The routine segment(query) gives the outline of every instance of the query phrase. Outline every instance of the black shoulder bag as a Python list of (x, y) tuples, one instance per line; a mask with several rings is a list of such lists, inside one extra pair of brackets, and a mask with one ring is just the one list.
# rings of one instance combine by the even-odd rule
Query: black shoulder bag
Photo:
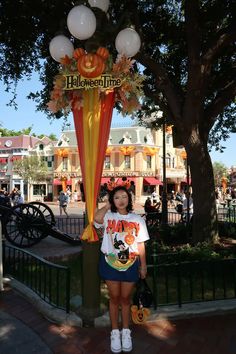
[(133, 304), (137, 306), (139, 308), (143, 307), (148, 308), (152, 305), (153, 299), (153, 295), (151, 290), (146, 281), (146, 279), (143, 279), (139, 278), (138, 282), (136, 283), (136, 287), (135, 291), (133, 295)]

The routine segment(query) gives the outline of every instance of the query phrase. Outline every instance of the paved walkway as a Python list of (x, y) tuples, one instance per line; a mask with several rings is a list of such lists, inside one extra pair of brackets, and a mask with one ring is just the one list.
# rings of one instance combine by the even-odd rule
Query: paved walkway
[[(53, 354), (105, 354), (110, 353), (109, 346), (109, 328), (83, 328), (66, 325), (60, 325), (50, 322), (45, 318), (24, 298), (13, 289), (6, 287), (4, 291), (0, 293), (0, 353), (3, 354)], [(236, 314), (223, 314), (221, 315), (194, 317), (187, 319), (171, 320), (163, 319), (140, 326), (132, 326), (132, 332), (134, 343), (133, 354), (209, 354), (236, 354)]]
[[(59, 324), (47, 319), (47, 315), (18, 292), (9, 285), (5, 285), (4, 291), (0, 292), (0, 354), (105, 354), (110, 353), (109, 344), (110, 327), (84, 328), (78, 327), (67, 324)], [(200, 311), (183, 311), (183, 319), (175, 319), (162, 309), (159, 309), (159, 316), (155, 316), (153, 320), (142, 326), (132, 326), (132, 332), (134, 343), (133, 354), (232, 354), (236, 354), (236, 324), (235, 303), (231, 308), (233, 312), (224, 312), (223, 301), (215, 305), (214, 312), (203, 315)], [(71, 246), (49, 237), (42, 241), (36, 248), (39, 255), (48, 257), (45, 253), (49, 249), (53, 249), (56, 254), (72, 253)], [(80, 208), (71, 206), (71, 212), (78, 213)], [(77, 247), (75, 253), (80, 252), (80, 246)], [(209, 302), (208, 307), (213, 305)], [(187, 305), (182, 308), (187, 309)]]

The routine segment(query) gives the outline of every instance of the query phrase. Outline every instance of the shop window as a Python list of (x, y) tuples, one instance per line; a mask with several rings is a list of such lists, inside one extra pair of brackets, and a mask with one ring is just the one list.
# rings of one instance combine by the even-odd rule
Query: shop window
[(33, 187), (33, 195), (45, 195), (46, 193), (46, 185), (44, 184), (34, 184)]
[(62, 168), (65, 172), (65, 169), (67, 172), (68, 168), (68, 157), (63, 157), (62, 162)]
[(166, 136), (166, 144), (169, 144), (167, 145), (171, 144), (171, 136), (172, 135), (168, 134)]
[(175, 168), (175, 158), (173, 156), (172, 163), (172, 168)]
[(105, 158), (104, 165), (104, 169), (110, 169), (111, 165), (110, 167), (111, 164), (110, 157), (110, 155), (106, 155)]
[(151, 169), (152, 167), (152, 156), (150, 155), (146, 155), (147, 165), (147, 169)]
[(171, 158), (170, 154), (167, 154), (166, 157), (166, 167), (170, 168), (171, 166)]
[(129, 155), (125, 155), (124, 157), (125, 169), (130, 169), (131, 167), (131, 156)]

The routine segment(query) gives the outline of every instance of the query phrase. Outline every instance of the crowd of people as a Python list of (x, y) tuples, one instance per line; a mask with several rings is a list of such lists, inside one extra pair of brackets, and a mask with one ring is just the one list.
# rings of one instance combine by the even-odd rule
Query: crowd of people
[(20, 190), (17, 189), (19, 188), (13, 188), (13, 189), (10, 193), (8, 192), (4, 189), (0, 190), (0, 205), (8, 207), (11, 207), (22, 204), (24, 203), (24, 199), (22, 194)]
[(216, 187), (215, 192), (216, 203), (217, 213), (219, 210), (220, 205), (227, 206), (228, 208), (231, 204), (231, 203), (235, 204), (236, 202), (236, 188), (228, 187), (225, 191), (221, 188), (220, 187)]

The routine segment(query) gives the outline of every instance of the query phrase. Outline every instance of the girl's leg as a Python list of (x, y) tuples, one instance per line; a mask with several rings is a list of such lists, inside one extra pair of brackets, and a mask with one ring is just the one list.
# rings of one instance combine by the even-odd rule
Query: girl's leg
[(134, 287), (135, 283), (131, 282), (121, 282), (121, 304), (122, 318), (122, 322), (123, 328), (129, 328), (130, 318), (130, 311), (131, 297), (132, 291)]
[(114, 281), (106, 280), (107, 288), (108, 286), (109, 298), (110, 298), (109, 303), (109, 309), (111, 324), (112, 330), (114, 329), (118, 329), (119, 325), (118, 323), (119, 319), (119, 310), (121, 291), (121, 282), (117, 281)]

